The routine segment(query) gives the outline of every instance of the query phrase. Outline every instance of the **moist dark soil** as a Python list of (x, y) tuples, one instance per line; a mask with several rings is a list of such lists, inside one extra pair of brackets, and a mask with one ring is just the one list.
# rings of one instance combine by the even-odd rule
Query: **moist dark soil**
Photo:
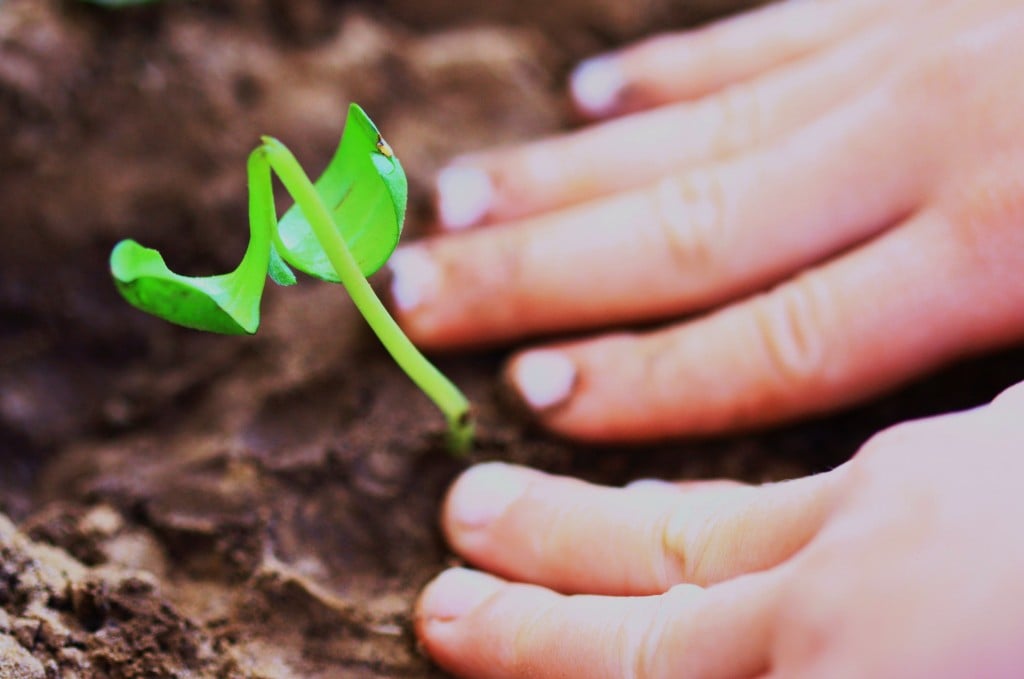
[(629, 3), (618, 0), (375, 0), (236, 0), (159, 3), (120, 11), (55, 0), (0, 0), (0, 587), (0, 677), (443, 677), (417, 649), (411, 630), (410, 608), (420, 586), (452, 561), (435, 522), (444, 489), (459, 471), (474, 462), (500, 458), (612, 484), (640, 477), (781, 479), (828, 468), (846, 459), (873, 431), (899, 420), (981, 403), (1023, 375), (1024, 354), (1011, 352), (961, 365), (861, 408), (789, 427), (725, 438), (629, 448), (580, 447), (551, 437), (518, 420), (500, 397), (498, 374), (506, 349), (440, 357), (440, 364), (475, 402), (481, 422), (478, 445), (469, 460), (452, 459), (441, 446), (439, 414), (387, 358), (338, 287), (309, 282), (267, 294), (262, 330), (252, 338), (211, 337), (161, 323), (129, 308), (115, 293), (105, 265), (113, 243), (128, 236), (164, 250), (172, 267), (197, 275), (227, 271), (239, 260), (246, 241), (245, 157), (262, 132), (282, 138), (309, 168), (321, 167), (335, 147), (348, 101), (359, 101), (382, 127), (410, 173), (411, 201), (407, 239), (423, 233), (431, 220), (427, 186), (439, 165), (458, 152), (530, 138), (574, 124), (561, 87), (570, 66), (582, 57), (656, 30), (685, 26), (749, 3), (719, 0)]

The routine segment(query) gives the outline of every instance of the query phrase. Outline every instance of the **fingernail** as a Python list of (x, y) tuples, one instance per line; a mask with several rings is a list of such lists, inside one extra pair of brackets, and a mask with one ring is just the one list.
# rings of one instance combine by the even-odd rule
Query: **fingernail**
[(445, 229), (460, 230), (478, 223), (491, 208), (494, 197), (494, 187), (490, 176), (482, 170), (475, 167), (464, 165), (453, 165), (439, 172), (436, 182), (438, 198), (438, 211), (441, 224)]
[(444, 572), (428, 585), (420, 601), (419, 614), (429, 621), (451, 622), (465, 615), (502, 588), (504, 583), (498, 579), (480, 572), (462, 568), (453, 568)]
[(509, 506), (525, 492), (530, 480), (530, 474), (525, 470), (502, 463), (485, 463), (472, 468), (461, 476), (455, 485), (448, 502), (448, 511), (452, 519), (463, 527), (473, 529), (485, 527), (504, 513)]
[(620, 96), (626, 84), (625, 75), (614, 57), (605, 55), (592, 58), (581, 62), (570, 76), (570, 92), (579, 108), (590, 115), (601, 115), (611, 112), (619, 102)]
[(532, 409), (538, 411), (552, 408), (565, 402), (571, 395), (577, 380), (577, 368), (564, 352), (552, 350), (541, 350), (526, 353), (516, 359), (512, 367), (511, 378), (513, 385), (527, 405)]
[(659, 479), (649, 478), (635, 480), (627, 484), (625, 488), (631, 490), (635, 490), (655, 492), (668, 492), (677, 493), (678, 489), (674, 484)]
[(388, 263), (392, 275), (390, 293), (395, 306), (403, 312), (409, 312), (425, 304), (436, 296), (440, 283), (440, 275), (437, 265), (423, 247), (411, 246), (397, 249), (392, 255)]

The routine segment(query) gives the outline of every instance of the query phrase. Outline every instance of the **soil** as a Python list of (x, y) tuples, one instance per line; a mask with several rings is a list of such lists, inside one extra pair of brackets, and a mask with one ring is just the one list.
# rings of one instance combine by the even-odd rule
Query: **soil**
[(581, 447), (552, 438), (519, 421), (501, 400), (497, 376), (506, 349), (440, 357), (440, 365), (475, 401), (481, 421), (479, 443), (469, 460), (453, 460), (440, 445), (440, 417), (384, 354), (338, 288), (311, 282), (267, 294), (262, 331), (251, 339), (209, 336), (173, 327), (132, 310), (117, 297), (105, 266), (113, 243), (128, 236), (164, 250), (173, 268), (194, 274), (227, 271), (239, 260), (246, 240), (245, 157), (262, 132), (284, 139), (307, 168), (322, 166), (335, 147), (348, 101), (359, 101), (382, 127), (410, 173), (411, 201), (407, 237), (414, 238), (430, 223), (427, 187), (434, 171), (455, 153), (546, 134), (573, 124), (561, 87), (569, 67), (582, 57), (655, 30), (683, 26), (750, 3), (722, 0), (628, 3), (617, 0), (374, 1), (172, 0), (122, 11), (58, 0), (0, 0), (0, 355), (0, 677), (444, 677), (417, 649), (410, 624), (410, 608), (421, 585), (452, 561), (435, 522), (445, 487), (468, 463), (504, 459), (612, 484), (640, 477), (780, 479), (828, 468), (847, 458), (871, 433), (894, 421), (981, 403), (1022, 376), (1024, 353), (1012, 351), (957, 366), (874, 403), (814, 421), (726, 438), (630, 448)]

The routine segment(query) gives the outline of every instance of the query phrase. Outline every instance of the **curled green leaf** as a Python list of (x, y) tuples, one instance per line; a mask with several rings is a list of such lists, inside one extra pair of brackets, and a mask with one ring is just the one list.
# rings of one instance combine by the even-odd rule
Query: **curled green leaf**
[(260, 318), (260, 304), (271, 259), (271, 235), (276, 223), (272, 195), (268, 198), (271, 180), (270, 169), (258, 148), (250, 155), (248, 166), (250, 193), (249, 199), (250, 239), (246, 252), (240, 265), (231, 273), (205, 277), (188, 277), (170, 271), (159, 251), (144, 247), (132, 240), (121, 241), (114, 249), (110, 258), (110, 269), (117, 288), (128, 302), (139, 309), (173, 323), (198, 330), (227, 334), (253, 334), (258, 329)]
[(255, 332), (259, 323), (259, 304), (264, 276), (258, 277), (258, 291), (246, 277), (233, 274), (205, 277), (186, 277), (172, 272), (166, 265), (161, 254), (156, 250), (144, 247), (132, 240), (125, 240), (118, 244), (112, 252), (110, 264), (116, 286), (124, 298), (137, 308), (182, 326), (205, 331), (227, 334), (250, 334)]
[[(359, 105), (351, 104), (344, 132), (338, 148), (324, 172), (314, 183), (316, 190), (364, 276), (372, 275), (386, 262), (397, 245), (401, 234), (407, 200), (407, 180), (402, 166), (374, 124)], [(308, 217), (298, 204), (286, 211), (279, 225), (279, 240), (274, 240), (284, 259), (292, 266), (314, 277), (334, 282), (340, 281), (310, 226)], [(272, 146), (280, 143), (271, 138), (265, 138), (264, 143)]]

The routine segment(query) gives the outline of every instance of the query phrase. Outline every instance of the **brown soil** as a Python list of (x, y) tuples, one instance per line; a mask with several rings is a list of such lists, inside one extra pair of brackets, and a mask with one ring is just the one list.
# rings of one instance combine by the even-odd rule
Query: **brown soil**
[(245, 157), (260, 133), (272, 133), (290, 145), (308, 168), (322, 164), (334, 148), (348, 100), (360, 101), (383, 128), (410, 172), (412, 195), (408, 237), (415, 237), (429, 217), (425, 186), (440, 163), (457, 152), (547, 133), (572, 123), (560, 90), (564, 75), (577, 58), (656, 29), (682, 25), (745, 3), (734, 1), (624, 3), (620, 0), (296, 2), (269, 0), (175, 1), (118, 12), (57, 0), (0, 0), (0, 198), (3, 240), (0, 257), (0, 513), (0, 562), (0, 677), (441, 677), (416, 649), (408, 615), (417, 590), (451, 559), (435, 526), (439, 502), (448, 481), (470, 462), (502, 458), (611, 483), (644, 476), (776, 479), (826, 468), (846, 458), (873, 430), (900, 419), (980, 402), (1021, 376), (1022, 354), (1009, 353), (963, 366), (855, 411), (783, 429), (723, 439), (630, 449), (579, 448), (519, 424), (496, 396), (501, 352), (444, 357), (441, 364), (479, 407), (482, 434), (470, 461), (453, 460), (439, 446), (439, 415), (385, 356), (337, 287), (309, 282), (267, 295), (261, 333), (246, 339), (204, 336), (137, 314), (117, 297), (106, 271), (106, 256), (116, 240), (131, 236), (165, 251), (173, 267), (195, 273), (226, 271), (239, 259), (245, 240)]

